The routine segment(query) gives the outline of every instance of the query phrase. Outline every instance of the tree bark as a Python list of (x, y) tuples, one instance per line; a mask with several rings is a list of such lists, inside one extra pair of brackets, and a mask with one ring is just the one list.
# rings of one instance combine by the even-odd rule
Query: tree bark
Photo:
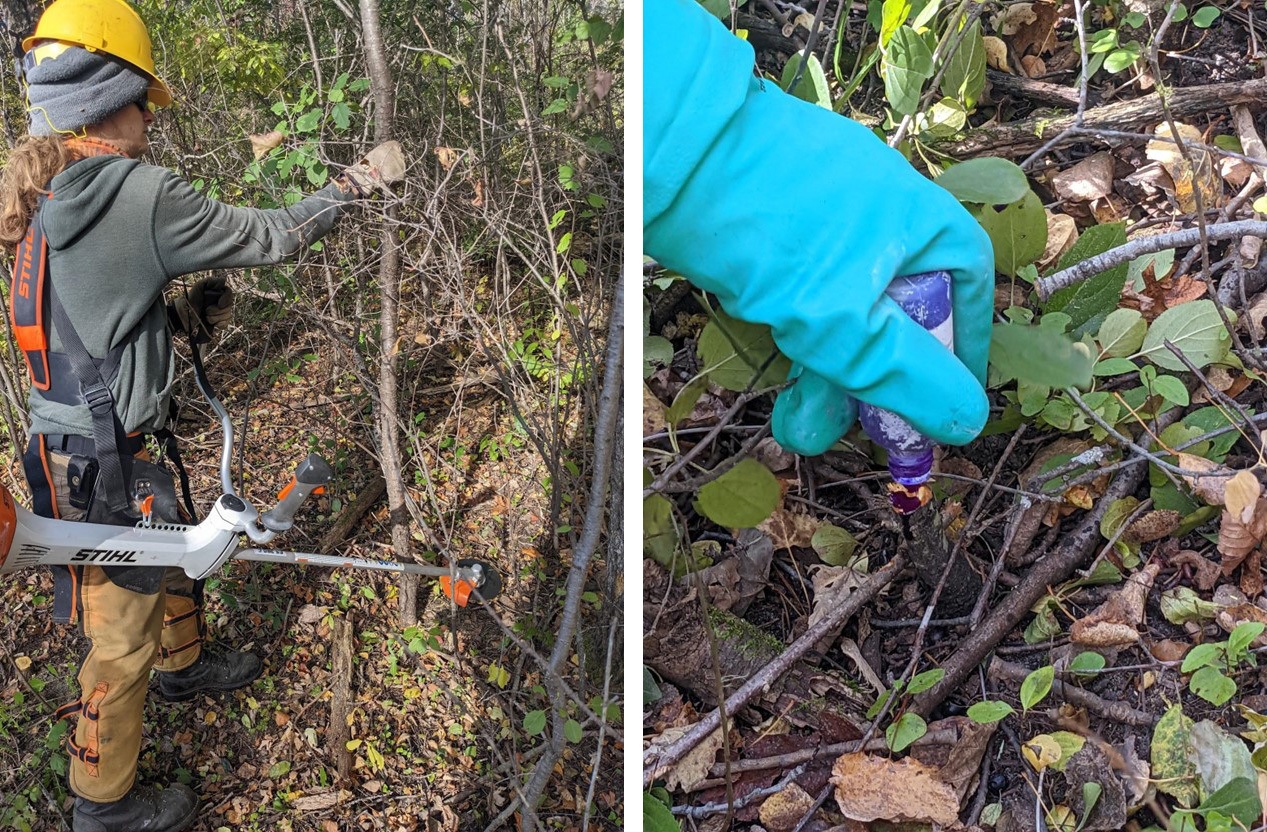
[[(389, 200), (384, 209), (380, 234), (381, 259), (379, 263), (380, 315), (379, 403), (376, 419), (380, 460), (388, 499), (392, 546), (397, 560), (413, 561), (411, 539), (409, 534), (399, 425), (398, 418), (398, 348), (399, 292), (401, 269), (400, 245), (396, 235), (397, 206)], [(378, 0), (360, 0), (359, 5), (366, 61), (375, 105), (374, 126), (376, 144), (388, 141), (394, 137), (394, 90), (392, 76), (386, 60), (381, 32)], [(419, 581), (417, 576), (402, 574), (399, 578), (400, 620), (402, 626), (411, 626), (417, 623), (417, 594)]]

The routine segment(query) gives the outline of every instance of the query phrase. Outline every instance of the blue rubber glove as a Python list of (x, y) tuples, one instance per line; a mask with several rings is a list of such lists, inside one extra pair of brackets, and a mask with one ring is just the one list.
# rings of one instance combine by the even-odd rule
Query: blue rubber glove
[[(785, 94), (773, 83), (753, 76), (754, 51), (691, 0), (646, 0), (644, 55), (644, 251), (717, 297), (731, 316), (771, 326), (777, 346), (792, 360), (796, 383), (781, 393), (772, 415), (775, 438), (786, 448), (807, 455), (820, 454), (845, 433), (857, 414), (848, 396), (897, 412), (923, 433), (942, 443), (964, 444), (980, 433), (989, 412), (984, 389), (993, 307), (993, 256), (988, 236), (950, 194), (915, 171), (904, 158), (860, 124)], [(953, 277), (955, 355), (906, 316), (883, 292), (894, 276), (949, 270)]]

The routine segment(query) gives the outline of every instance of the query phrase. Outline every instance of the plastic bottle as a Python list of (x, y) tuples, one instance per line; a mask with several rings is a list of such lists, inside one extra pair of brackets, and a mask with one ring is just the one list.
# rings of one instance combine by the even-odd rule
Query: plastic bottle
[[(931, 492), (925, 485), (931, 474), (934, 442), (921, 434), (900, 416), (892, 412), (859, 402), (859, 418), (864, 430), (873, 442), (886, 449), (893, 483), (889, 487), (891, 504), (899, 513), (907, 514), (926, 504), (931, 497)], [(951, 299), (951, 277), (948, 272), (940, 271), (893, 279), (886, 292), (910, 317), (936, 337), (947, 348), (953, 350), (953, 313)]]

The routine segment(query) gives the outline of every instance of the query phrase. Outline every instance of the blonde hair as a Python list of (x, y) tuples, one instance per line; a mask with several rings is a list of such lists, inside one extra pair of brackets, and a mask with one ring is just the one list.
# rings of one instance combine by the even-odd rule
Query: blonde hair
[(49, 182), (66, 167), (73, 155), (60, 136), (25, 136), (12, 151), (0, 175), (0, 244), (15, 245), (25, 236), (40, 193), (46, 193)]

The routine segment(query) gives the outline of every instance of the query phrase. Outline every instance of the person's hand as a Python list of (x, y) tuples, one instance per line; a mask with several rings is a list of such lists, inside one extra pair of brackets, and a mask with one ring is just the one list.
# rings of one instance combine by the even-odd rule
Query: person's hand
[(377, 191), (389, 194), (391, 186), (403, 180), (406, 166), (402, 148), (398, 141), (390, 141), (381, 144), (372, 149), (360, 162), (345, 169), (339, 178), (351, 186), (358, 198), (365, 198)]
[(196, 344), (209, 342), (213, 330), (231, 321), (234, 302), (234, 293), (224, 276), (211, 276), (198, 281), (186, 292), (178, 294), (173, 303), (174, 310), (183, 331), (187, 333)]
[[(645, 32), (644, 251), (718, 297), (726, 311), (739, 319), (771, 325), (776, 344), (793, 362), (794, 384), (779, 395), (773, 414), (774, 437), (786, 448), (809, 456), (823, 452), (845, 433), (857, 414), (850, 397), (896, 412), (933, 440), (963, 445), (979, 434), (989, 414), (984, 388), (993, 309), (993, 256), (988, 236), (950, 194), (928, 180), (861, 124), (783, 93), (773, 82), (752, 77), (753, 51), (690, 0), (648, 0)], [(946, 269), (953, 275), (954, 355), (912, 320), (883, 292), (894, 277)]]

